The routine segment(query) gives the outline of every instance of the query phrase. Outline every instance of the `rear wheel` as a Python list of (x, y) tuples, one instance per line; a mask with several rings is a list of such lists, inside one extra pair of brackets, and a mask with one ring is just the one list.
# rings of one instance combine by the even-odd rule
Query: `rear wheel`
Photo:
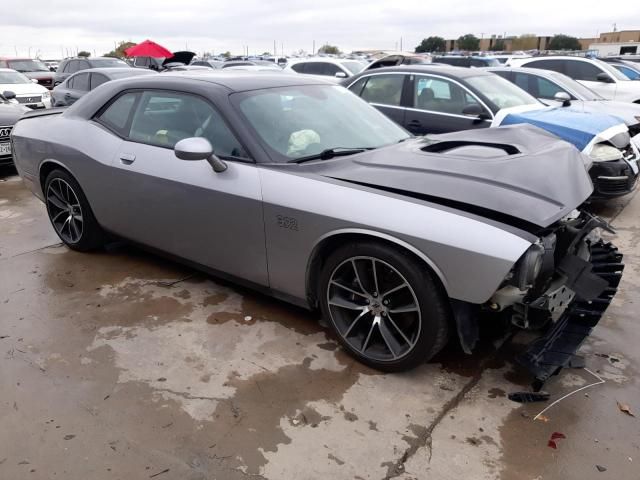
[(371, 242), (359, 242), (339, 248), (329, 256), (322, 270), (319, 295), (322, 310), (343, 346), (360, 361), (374, 368), (385, 371), (398, 371), (410, 369), (430, 359), (445, 345), (448, 335), (448, 324), (449, 312), (444, 294), (431, 273), (410, 254), (389, 246)]
[(46, 177), (44, 192), (48, 215), (52, 225), (60, 238), (69, 248), (80, 251), (86, 251), (98, 248), (104, 245), (104, 235), (93, 214), (85, 196), (76, 180), (65, 171), (56, 168)]

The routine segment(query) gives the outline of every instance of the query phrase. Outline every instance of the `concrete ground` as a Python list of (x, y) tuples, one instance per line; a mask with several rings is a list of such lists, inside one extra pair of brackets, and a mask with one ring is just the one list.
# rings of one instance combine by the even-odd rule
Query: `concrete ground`
[[(619, 295), (583, 349), (588, 369), (605, 381), (560, 401), (535, 421), (536, 414), (566, 393), (599, 380), (585, 370), (566, 370), (546, 386), (552, 401), (521, 406), (508, 400), (505, 394), (526, 388), (527, 378), (511, 363), (519, 338), (495, 351), (488, 343), (474, 356), (464, 356), (454, 342), (431, 363), (409, 373), (386, 375), (367, 369), (344, 354), (314, 315), (126, 246), (99, 253), (79, 254), (60, 245), (46, 218), (44, 206), (26, 190), (15, 175), (0, 176), (0, 479), (159, 479), (387, 479), (640, 479), (640, 420), (619, 410), (618, 401), (640, 415), (638, 292), (640, 288), (640, 194), (598, 209), (619, 228), (614, 241), (624, 251), (627, 266)], [(554, 431), (564, 435), (553, 449), (547, 444)]]

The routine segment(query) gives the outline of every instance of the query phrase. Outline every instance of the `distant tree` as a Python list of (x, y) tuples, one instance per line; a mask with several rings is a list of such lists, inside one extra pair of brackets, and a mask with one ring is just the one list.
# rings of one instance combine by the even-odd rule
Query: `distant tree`
[(271, 53), (267, 51), (266, 51), (262, 53), (261, 56), (271, 56)]
[(576, 37), (574, 37), (562, 34), (557, 34), (552, 37), (547, 47), (550, 50), (582, 50), (582, 46)]
[(512, 50), (529, 50), (536, 49), (538, 45), (538, 37), (534, 34), (523, 34), (518, 37), (513, 39), (512, 40), (512, 44), (511, 46)]
[(91, 53), (83, 50), (84, 51), (79, 51), (77, 54), (78, 57), (83, 57), (87, 58), (90, 57)]
[(466, 34), (459, 37), (457, 41), (459, 49), (469, 51), (478, 50), (479, 48), (480, 41), (477, 37), (472, 34)]
[(497, 39), (494, 43), (490, 48), (490, 51), (504, 51), (505, 49), (505, 43), (503, 39)]
[(319, 48), (318, 53), (327, 54), (331, 54), (336, 55), (340, 54), (340, 51), (338, 47), (327, 44), (326, 44)]
[(419, 45), (415, 49), (415, 53), (436, 52), (441, 52), (445, 51), (446, 46), (446, 42), (444, 38), (437, 36), (430, 36), (430, 37), (423, 39)]
[(225, 52), (221, 55), (226, 58), (230, 58), (231, 56), (230, 50)]
[(117, 45), (115, 49), (103, 55), (106, 57), (122, 58), (126, 57), (125, 50), (131, 47), (136, 45), (136, 43), (128, 41), (120, 41)]

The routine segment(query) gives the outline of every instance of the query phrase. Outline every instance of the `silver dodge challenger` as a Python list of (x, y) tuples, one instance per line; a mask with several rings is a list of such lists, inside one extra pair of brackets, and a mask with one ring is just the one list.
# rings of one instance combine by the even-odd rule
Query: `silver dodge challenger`
[(211, 73), (187, 72), (148, 77), (136, 77), (104, 83), (65, 111), (30, 112), (13, 128), (12, 143), (17, 169), (34, 194), (44, 202), (53, 227), (67, 247), (84, 252), (100, 247), (110, 238), (122, 238), (164, 253), (220, 277), (227, 277), (293, 303), (320, 310), (346, 350), (367, 365), (385, 371), (406, 370), (426, 361), (440, 350), (454, 333), (467, 353), (475, 347), (481, 322), (492, 321), (541, 333), (519, 358), (540, 383), (576, 359), (575, 351), (597, 323), (616, 292), (623, 268), (617, 248), (601, 239), (598, 232), (610, 226), (579, 208), (593, 189), (581, 154), (572, 146), (532, 126), (516, 126), (416, 138), (344, 88), (310, 77), (236, 72)]

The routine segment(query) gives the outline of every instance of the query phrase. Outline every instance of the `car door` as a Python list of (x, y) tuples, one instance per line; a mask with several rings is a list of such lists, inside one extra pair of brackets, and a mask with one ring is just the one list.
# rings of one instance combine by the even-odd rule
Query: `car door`
[[(615, 99), (617, 87), (615, 80), (610, 74), (596, 65), (584, 60), (565, 60), (565, 73), (570, 77), (603, 96), (605, 98), (611, 100)], [(604, 82), (598, 80), (598, 76), (603, 74), (612, 81), (610, 83)]]
[(65, 105), (71, 105), (89, 91), (90, 84), (89, 73), (78, 73), (71, 79), (70, 86), (66, 90), (63, 96), (63, 101)]
[(342, 78), (346, 78), (351, 75), (340, 66), (329, 62), (323, 62), (323, 75), (331, 77)]
[(94, 89), (100, 85), (110, 80), (104, 75), (99, 73), (92, 72), (90, 75), (90, 90)]
[(417, 135), (423, 135), (429, 133), (443, 133), (476, 128), (482, 128), (490, 126), (490, 122), (485, 120), (479, 120), (477, 115), (471, 116), (464, 113), (466, 106), (477, 105), (486, 111), (484, 105), (476, 96), (456, 82), (448, 78), (431, 75), (416, 74), (411, 76), (410, 80), (411, 98), (411, 107), (406, 109), (405, 120), (405, 126), (408, 130)]
[(513, 72), (513, 82), (518, 86), (547, 105), (561, 106), (561, 102), (555, 100), (555, 95), (558, 93), (566, 93), (571, 100), (576, 100), (574, 96), (559, 85), (544, 77), (532, 74), (519, 72)]
[[(115, 214), (110, 220), (114, 232), (132, 240), (213, 269), (263, 285), (268, 285), (260, 180), (257, 169), (222, 117), (210, 102), (201, 97), (184, 92), (157, 90), (126, 93), (135, 98), (135, 105), (124, 129), (120, 132), (124, 140), (112, 163), (113, 176), (111, 200)], [(227, 160), (228, 168), (225, 172), (215, 173), (207, 161), (184, 161), (176, 158), (173, 147), (179, 140), (195, 136), (205, 137), (211, 142), (216, 154)]]
[(349, 90), (359, 96), (398, 124), (404, 127), (405, 113), (405, 108), (402, 104), (402, 96), (405, 83), (408, 75), (400, 73), (374, 74), (362, 77), (348, 88)]

